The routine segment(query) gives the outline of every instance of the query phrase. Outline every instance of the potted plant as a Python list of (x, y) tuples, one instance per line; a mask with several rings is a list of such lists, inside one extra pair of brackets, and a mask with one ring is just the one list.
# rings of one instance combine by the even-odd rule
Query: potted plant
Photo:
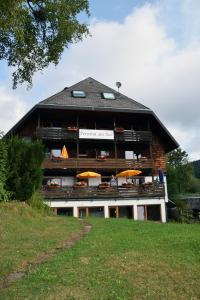
[(97, 158), (97, 160), (106, 160), (106, 156), (104, 155), (99, 155)]
[(105, 189), (111, 186), (110, 185), (108, 182), (103, 182), (101, 183), (100, 183), (98, 187), (100, 188), (98, 189)]
[(116, 127), (115, 130), (116, 133), (123, 133), (124, 132), (124, 128), (120, 127)]
[(67, 129), (69, 131), (77, 131), (79, 129), (75, 126), (68, 126)]

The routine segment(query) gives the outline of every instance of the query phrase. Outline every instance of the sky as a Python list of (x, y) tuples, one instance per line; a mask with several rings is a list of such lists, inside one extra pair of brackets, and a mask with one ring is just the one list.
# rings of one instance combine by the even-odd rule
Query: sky
[(50, 66), (42, 72), (34, 75), (32, 88), (28, 90), (26, 84), (19, 86), (16, 90), (12, 90), (12, 70), (8, 68), (5, 62), (0, 62), (0, 130), (7, 131), (35, 104), (49, 96), (89, 76), (115, 89), (115, 84), (117, 80), (122, 83), (121, 92), (152, 109), (178, 142), (181, 148), (187, 152), (190, 160), (200, 159), (200, 136), (199, 132), (200, 124), (200, 110), (199, 106), (200, 86), (200, 0), (194, 0), (108, 0), (90, 0), (90, 19), (80, 15), (81, 20), (86, 21), (89, 25), (91, 36), (65, 50), (58, 67)]

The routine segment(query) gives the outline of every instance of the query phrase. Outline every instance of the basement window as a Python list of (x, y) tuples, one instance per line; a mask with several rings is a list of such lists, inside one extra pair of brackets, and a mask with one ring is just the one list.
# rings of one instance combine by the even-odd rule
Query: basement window
[(77, 90), (73, 90), (72, 92), (72, 96), (76, 98), (85, 98), (86, 97), (86, 93), (83, 91)]
[(114, 93), (108, 92), (103, 92), (102, 95), (104, 99), (111, 100), (115, 100), (116, 99)]

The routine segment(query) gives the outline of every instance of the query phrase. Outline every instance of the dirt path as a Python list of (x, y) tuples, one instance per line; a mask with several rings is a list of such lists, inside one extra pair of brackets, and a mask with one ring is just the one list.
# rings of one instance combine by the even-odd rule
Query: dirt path
[[(30, 262), (27, 262), (23, 263), (23, 265), (22, 270), (18, 271), (15, 271), (8, 274), (0, 281), (0, 289), (3, 289), (8, 287), (14, 282), (24, 276), (28, 273), (32, 272), (37, 266), (48, 261), (53, 257), (57, 255), (59, 251), (70, 248), (74, 245), (81, 239), (88, 234), (92, 227), (91, 225), (86, 222), (82, 230), (78, 233), (73, 235), (67, 240), (63, 241), (56, 247), (52, 249), (47, 252), (41, 254), (34, 259)], [(82, 220), (80, 220), (80, 222), (85, 222)]]

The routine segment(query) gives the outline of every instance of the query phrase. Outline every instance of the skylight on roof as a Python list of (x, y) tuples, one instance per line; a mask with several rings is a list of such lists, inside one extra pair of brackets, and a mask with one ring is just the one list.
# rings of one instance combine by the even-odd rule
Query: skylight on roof
[(104, 99), (111, 100), (115, 100), (116, 99), (114, 93), (108, 92), (103, 92), (102, 94)]
[(72, 92), (72, 96), (76, 98), (85, 98), (86, 97), (86, 93), (83, 91), (77, 90), (73, 90)]

